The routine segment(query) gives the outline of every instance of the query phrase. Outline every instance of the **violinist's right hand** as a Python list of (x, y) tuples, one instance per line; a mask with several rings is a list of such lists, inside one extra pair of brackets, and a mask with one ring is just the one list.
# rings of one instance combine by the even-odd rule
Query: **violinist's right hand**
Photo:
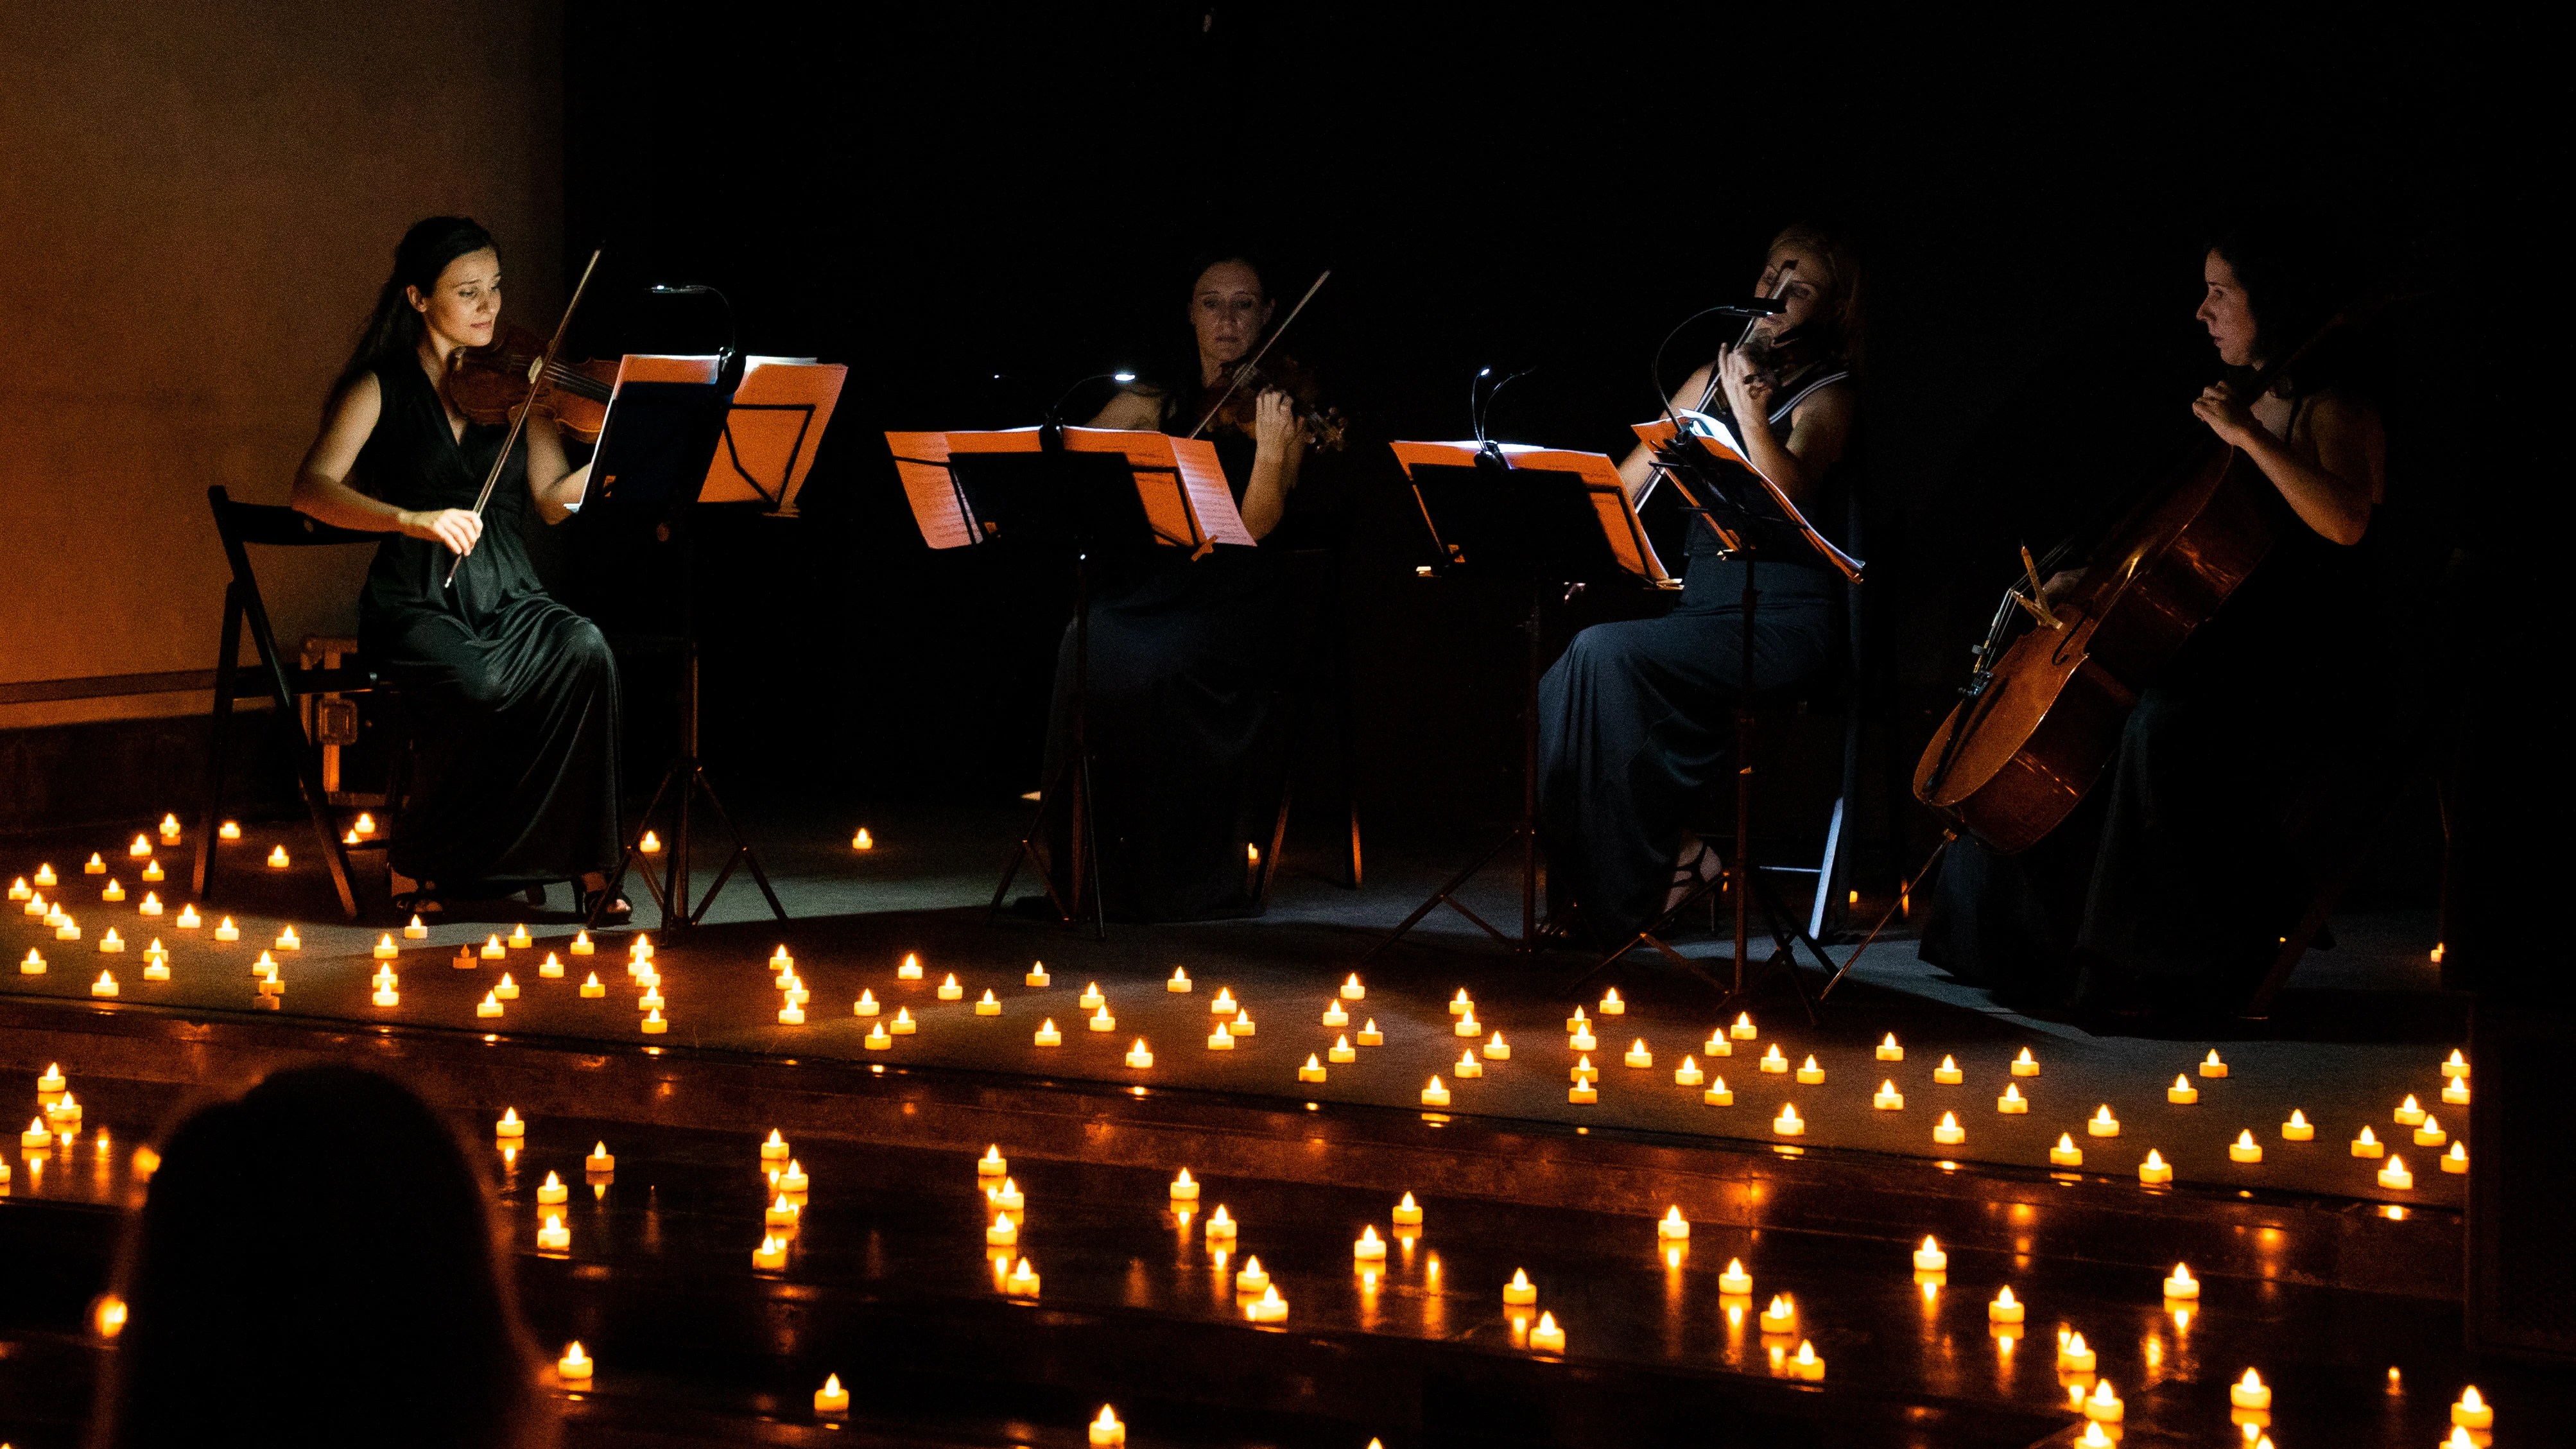
[(421, 511), (403, 511), (398, 516), (399, 530), (406, 536), (442, 544), (452, 553), (461, 556), (471, 553), (482, 531), (482, 520), (475, 512), (459, 509), (440, 509)]

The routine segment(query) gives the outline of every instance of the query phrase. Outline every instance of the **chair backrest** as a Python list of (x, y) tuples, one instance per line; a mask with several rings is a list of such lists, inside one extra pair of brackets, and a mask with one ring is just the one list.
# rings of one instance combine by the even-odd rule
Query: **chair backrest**
[(233, 594), (262, 656), (283, 678), (283, 663), (247, 551), (247, 545), (284, 546), (339, 546), (380, 543), (383, 535), (336, 528), (284, 506), (236, 503), (221, 484), (208, 487), (210, 505), (231, 572)]

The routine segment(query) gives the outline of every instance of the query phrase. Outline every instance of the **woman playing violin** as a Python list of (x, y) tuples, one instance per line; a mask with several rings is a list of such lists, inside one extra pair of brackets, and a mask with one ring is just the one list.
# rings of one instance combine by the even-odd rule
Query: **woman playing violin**
[[(2340, 783), (2373, 726), (2358, 704), (2380, 628), (2357, 549), (2385, 492), (2379, 414), (2339, 375), (2332, 346), (2315, 347), (2258, 393), (2253, 379), (2321, 329), (2336, 299), (2297, 234), (2276, 227), (2240, 229), (2218, 240), (2202, 257), (2203, 297), (2198, 312), (2224, 373), (2191, 403), (2200, 422), (2256, 465), (2269, 485), (2258, 497), (2277, 539), (2264, 560), (2137, 701), (2109, 773), (2072, 816), (2038, 846), (2002, 857), (1965, 839), (1951, 846), (1922, 956), (2011, 999), (2109, 1012), (2221, 1013), (2234, 1009), (2262, 978), (2307, 905), (2353, 792)], [(2069, 571), (2047, 581), (2050, 594), (2067, 592), (2082, 576)]]
[(390, 846), (397, 893), (425, 905), (560, 880), (578, 881), (586, 910), (620, 852), (616, 789), (619, 700), (615, 665), (598, 627), (550, 598), (533, 571), (519, 531), (528, 512), (557, 524), (578, 508), (590, 470), (569, 465), (554, 422), (541, 411), (531, 417), (482, 515), (473, 507), (508, 431), (504, 425), (469, 423), (445, 386), (460, 351), (490, 344), (502, 309), (500, 259), (489, 232), (465, 217), (432, 217), (410, 228), (396, 249), (394, 269), (327, 406), (324, 423), (294, 482), (293, 507), (331, 526), (385, 534), (361, 600), (361, 656), (397, 688), (418, 729), (415, 789)]
[[(1251, 818), (1265, 806), (1249, 777), (1277, 682), (1286, 597), (1286, 576), (1263, 549), (1217, 544), (1204, 558), (1167, 546), (1102, 568), (1089, 623), (1088, 715), (1104, 898), (1111, 913), (1128, 919), (1175, 920), (1241, 914), (1252, 908), (1244, 869)], [(1215, 253), (1189, 267), (1186, 304), (1190, 333), (1165, 369), (1120, 392), (1090, 426), (1189, 434), (1234, 385), (1236, 369), (1260, 347), (1274, 319), (1276, 301), (1261, 267), (1242, 254)], [(1202, 436), (1211, 439), (1248, 532), (1266, 539), (1282, 522), (1308, 444), (1293, 398), (1281, 387), (1248, 380)], [(1076, 645), (1069, 626), (1059, 656), (1046, 778), (1055, 780), (1070, 744)], [(1069, 838), (1059, 833), (1053, 859), (1066, 863)]]
[[(1572, 902), (1589, 933), (1614, 942), (1644, 926), (1721, 867), (1716, 854), (1684, 828), (1692, 799), (1725, 769), (1737, 694), (1787, 685), (1825, 671), (1838, 647), (1843, 582), (1796, 535), (1760, 538), (1754, 679), (1742, 679), (1744, 562), (1720, 558), (1717, 535), (1693, 516), (1683, 600), (1664, 617), (1599, 625), (1582, 631), (1541, 683), (1540, 809), (1554, 899)], [(1718, 414), (1741, 439), (1746, 457), (1813, 518), (1833, 518), (1828, 485), (1855, 432), (1858, 402), (1852, 362), (1861, 338), (1860, 268), (1849, 244), (1825, 229), (1801, 225), (1782, 231), (1769, 249), (1758, 287), (1785, 309), (1756, 321), (1745, 341), (1695, 371), (1671, 399), (1671, 408)], [(1653, 481), (1653, 454), (1641, 444), (1620, 467), (1634, 497)]]

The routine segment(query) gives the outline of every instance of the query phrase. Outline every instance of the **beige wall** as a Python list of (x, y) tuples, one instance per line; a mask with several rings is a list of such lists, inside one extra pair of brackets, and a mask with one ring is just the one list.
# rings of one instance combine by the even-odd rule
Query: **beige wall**
[[(317, 424), (321, 395), (342, 362), (404, 228), (423, 215), (456, 211), (480, 218), (502, 240), (511, 314), (542, 326), (560, 305), (561, 5), (541, 0), (196, 0), (114, 3), (0, 5), (0, 383), (0, 683), (211, 668), (225, 574), (203, 493), (220, 482), (239, 500), (282, 503)], [(262, 559), (263, 581), (281, 639), (352, 630), (365, 549)], [(202, 709), (203, 694), (0, 706), (0, 727)]]

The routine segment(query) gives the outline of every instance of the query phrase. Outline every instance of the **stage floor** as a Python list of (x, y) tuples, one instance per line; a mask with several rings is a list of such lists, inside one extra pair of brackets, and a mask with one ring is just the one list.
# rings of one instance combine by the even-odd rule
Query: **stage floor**
[[(1789, 1148), (1830, 1148), (2140, 1183), (2137, 1169), (2152, 1149), (2184, 1188), (2456, 1211), (2466, 1185), (2394, 1118), (2411, 1093), (2458, 1142), (2468, 1112), (2442, 1102), (2441, 1062), (2465, 1039), (2461, 1002), (2434, 992), (2414, 916), (2338, 922), (2344, 945), (2302, 967), (2273, 1021), (2239, 1023), (2227, 1038), (2176, 1040), (2104, 1035), (2007, 1011), (1923, 965), (1902, 939), (1877, 945), (1810, 1023), (1796, 997), (1776, 983), (1751, 1008), (1753, 1038), (1719, 1036), (1734, 1020), (1701, 977), (1640, 954), (1575, 985), (1592, 960), (1569, 950), (1517, 958), (1444, 910), (1361, 974), (1366, 998), (1341, 1002), (1336, 989), (1439, 875), (1437, 849), (1378, 853), (1369, 890), (1354, 893), (1292, 870), (1266, 920), (1111, 929), (1110, 940), (981, 909), (1018, 811), (920, 810), (875, 821), (876, 850), (791, 819), (759, 840), (796, 919), (772, 922), (747, 882), (730, 885), (706, 927), (652, 937), (667, 1033), (647, 1037), (628, 963), (633, 930), (601, 933), (594, 956), (571, 955), (572, 926), (529, 910), (530, 946), (453, 966), (460, 947), (510, 933), (521, 917), (436, 921), (423, 942), (396, 938), (399, 1005), (371, 1004), (372, 947), (393, 921), (352, 928), (308, 915), (330, 903), (302, 830), (255, 827), (230, 844), (202, 927), (175, 926), (185, 890), (140, 883), (115, 831), (18, 844), (0, 874), (13, 880), (49, 863), (84, 939), (70, 943), (15, 909), (0, 916), (0, 950), (46, 958), (44, 975), (0, 975), (0, 993), (117, 1009), (244, 1014), (260, 1009), (251, 965), (265, 948), (281, 966), (281, 1012), (314, 1021), (394, 1024), (554, 1042), (592, 1041), (796, 1059), (892, 1064), (1274, 1099), (1420, 1108), (1462, 1117), (1673, 1134)], [(782, 1025), (769, 957), (784, 945), (810, 995), (804, 1025)], [(2349, 1145), (2366, 1125), (2413, 1173), (2412, 1187), (2392, 1188)], [(1229, 991), (1256, 1028), (1213, 1051), (1211, 1000)], [(1674, 1079), (1685, 1057), (1734, 1096), (1722, 1107)], [(1384, 1037), (1346, 1064), (1321, 1059), (1372, 1020)], [(144, 981), (141, 950), (156, 937), (172, 950), (168, 982)], [(1585, 1058), (1599, 1071), (1597, 1103), (1569, 1101), (1570, 1073)], [(1096, 1032), (1079, 998), (1096, 982), (1117, 1024)], [(476, 1011), (506, 971), (521, 990), (494, 1018)], [(1459, 1037), (1449, 1004), (1464, 989), (1483, 1034)], [(1593, 1022), (1594, 1047), (1577, 1051), (1565, 1025), (1578, 1006)], [(918, 1029), (868, 1045), (871, 1030), (902, 1012)], [(305, 856), (284, 872), (259, 863), (281, 841)], [(2062, 1133), (2083, 1152), (2078, 1168), (2050, 1160)], [(2313, 1141), (2283, 1140), (2293, 1110), (2315, 1126)], [(113, 1006), (90, 995), (102, 969), (120, 984)], [(2230, 1160), (2241, 1131), (2263, 1149), (2256, 1163)], [(146, 888), (171, 908), (156, 921), (136, 913)], [(2118, 1135), (2093, 1137), (2087, 1124), (2107, 1106)], [(211, 939), (226, 911), (241, 930), (238, 943)], [(2039, 1073), (2012, 1077), (2007, 1064), (2027, 1048)], [(1450, 1100), (1425, 1108), (1420, 1094), (1437, 1075)], [(1506, 1062), (1481, 1053), (1494, 1030), (1511, 1046)], [(1933, 1140), (1945, 1113), (1963, 1130), (1955, 1144)], [(122, 955), (96, 949), (111, 926), (129, 944)], [(1903, 1097), (1898, 1111), (1872, 1106), (1887, 1082)], [(1806, 1125), (1796, 1137), (1775, 1130), (1789, 1106)], [(1998, 1110), (2008, 1086), (2029, 1103), (2020, 1115)], [(1722, 957), (1724, 942), (1696, 940), (1686, 953)], [(863, 991), (882, 1006), (875, 1019), (852, 1012)], [(98, 899), (111, 876), (128, 892), (121, 904)], [(1961, 1082), (1933, 1080), (1944, 1058), (1956, 1059)], [(1482, 1075), (1462, 1080), (1456, 1064), (1471, 1049)], [(539, 974), (549, 952), (567, 968), (560, 980)], [(897, 975), (908, 953), (924, 966), (918, 981)], [(1499, 874), (1484, 905), (1509, 907)], [(1192, 990), (1167, 990), (1174, 969), (1186, 970)], [(2167, 1100), (2178, 1076), (2198, 1101)], [(2214, 1049), (2228, 1075), (2199, 1074)], [(184, 851), (164, 863), (183, 888)], [(1625, 1064), (1641, 1039), (1653, 1065)], [(1875, 1055), (1893, 1033), (1904, 1059)], [(1811, 1055), (1823, 1080), (1795, 1080)], [(1153, 1065), (1126, 1064), (1141, 1039)], [(80, 873), (94, 850), (109, 874)], [(1052, 984), (1025, 984), (1041, 960)], [(1062, 1044), (1035, 1044), (1050, 1020)], [(1299, 1078), (1311, 1054), (1324, 1080)], [(1337, 1001), (1349, 1024), (1322, 1024)], [(594, 971), (605, 994), (579, 994)], [(960, 999), (937, 996), (953, 973)], [(290, 924), (301, 947), (276, 946)]]

